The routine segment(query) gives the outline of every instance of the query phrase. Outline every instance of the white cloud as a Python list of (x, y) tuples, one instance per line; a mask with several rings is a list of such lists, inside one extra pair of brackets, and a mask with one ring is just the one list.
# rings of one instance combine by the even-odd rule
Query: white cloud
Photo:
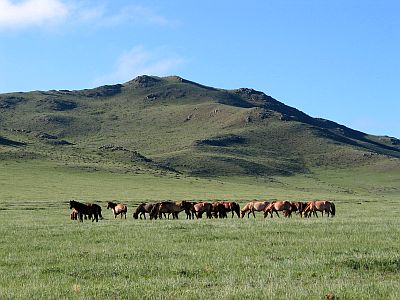
[(62, 22), (66, 19), (70, 9), (62, 1), (56, 0), (34, 0), (20, 1), (0, 0), (0, 29), (17, 29), (32, 26), (41, 26), (55, 23)]
[(86, 25), (101, 27), (114, 27), (129, 24), (133, 24), (154, 25), (164, 27), (178, 24), (178, 22), (169, 19), (157, 13), (155, 9), (140, 5), (128, 5), (122, 6), (113, 11), (104, 2), (100, 4), (88, 4), (87, 2), (79, 0), (28, 0), (22, 1), (0, 0), (0, 30), (5, 29), (22, 29), (29, 28), (33, 26), (41, 26), (47, 28), (51, 25), (57, 24), (62, 25), (68, 24), (77, 26)]
[(170, 25), (175, 23), (175, 22), (164, 17), (158, 14), (153, 10), (150, 9), (150, 8), (139, 5), (130, 5), (122, 8), (119, 12), (114, 15), (104, 18), (105, 23), (111, 25), (117, 25), (122, 24), (128, 22), (143, 23), (156, 25), (161, 26), (165, 26)]
[(160, 76), (171, 75), (178, 66), (184, 63), (184, 59), (176, 57), (176, 55), (166, 53), (165, 49), (161, 49), (153, 51), (148, 51), (142, 46), (138, 46), (122, 54), (117, 60), (112, 71), (107, 75), (99, 77), (94, 81), (94, 85), (98, 86), (99, 85), (115, 83), (122, 83), (132, 79), (137, 76), (142, 75), (149, 75)]
[(178, 22), (167, 18), (157, 13), (154, 9), (140, 5), (127, 5), (121, 7), (115, 11), (111, 11), (104, 5), (86, 7), (83, 3), (76, 3), (74, 8), (75, 20), (82, 22), (90, 23), (102, 27), (113, 27), (130, 23), (131, 24), (135, 24), (154, 25), (162, 27), (174, 25), (178, 24)]

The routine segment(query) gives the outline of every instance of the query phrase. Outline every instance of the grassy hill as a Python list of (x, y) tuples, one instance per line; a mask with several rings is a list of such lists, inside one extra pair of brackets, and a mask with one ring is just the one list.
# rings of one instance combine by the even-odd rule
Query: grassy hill
[(201, 176), (242, 176), (257, 175), (268, 176), (306, 173), (317, 167), (352, 167), (384, 161), (397, 165), (400, 154), (400, 141), (395, 138), (369, 135), (327, 120), (313, 118), (302, 112), (286, 105), (261, 92), (246, 88), (226, 90), (208, 87), (174, 76), (164, 78), (145, 76), (139, 76), (131, 81), (121, 84), (104, 86), (93, 89), (74, 91), (65, 90), (37, 91), (25, 93), (0, 94), (0, 159), (35, 159), (54, 160), (70, 166), (88, 169), (104, 169), (122, 172), (173, 172)]

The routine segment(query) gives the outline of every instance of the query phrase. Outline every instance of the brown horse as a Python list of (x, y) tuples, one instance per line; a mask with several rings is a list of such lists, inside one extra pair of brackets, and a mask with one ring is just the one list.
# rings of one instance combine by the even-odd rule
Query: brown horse
[(286, 217), (291, 215), (292, 204), (288, 201), (275, 201), (273, 202), (272, 202), (265, 208), (264, 213), (264, 217), (268, 217), (267, 216), (269, 212), (272, 219), (273, 215), (273, 213), (274, 211), (279, 218), (278, 210), (279, 211), (284, 211)]
[(318, 218), (317, 211), (319, 211), (322, 213), (322, 217), (324, 212), (326, 212), (329, 218), (329, 215), (333, 216), (331, 217), (335, 216), (336, 212), (335, 206), (333, 202), (325, 201), (310, 201), (307, 206), (304, 210), (304, 217), (311, 217), (311, 214), (314, 214)]
[(291, 213), (294, 212), (297, 214), (300, 214), (301, 218), (303, 216), (303, 212), (307, 205), (307, 203), (305, 202), (290, 202), (291, 206), (292, 207), (290, 212), (288, 211), (284, 211), (285, 218), (286, 217), (291, 217)]
[(80, 222), (83, 222), (83, 218), (86, 214), (91, 219), (93, 215), (92, 223), (95, 219), (97, 223), (98, 221), (99, 215), (102, 219), (101, 212), (101, 207), (96, 204), (84, 204), (74, 200), (70, 200), (72, 201), (69, 201), (70, 207), (70, 209), (75, 209), (78, 213), (78, 217)]
[(219, 203), (221, 203), (225, 206), (226, 212), (232, 212), (232, 218), (233, 218), (235, 213), (236, 213), (238, 218), (240, 218), (240, 207), (238, 203), (231, 201), (223, 201)]
[(260, 211), (264, 211), (266, 207), (270, 204), (270, 202), (264, 201), (252, 201), (248, 203), (241, 209), (241, 218), (243, 218), (247, 212), (248, 219), (250, 217), (248, 216), (252, 213), (255, 219), (255, 211), (260, 212)]
[(161, 218), (162, 214), (171, 214), (172, 212), (173, 218), (174, 219), (178, 219), (178, 213), (184, 210), (186, 211), (190, 211), (192, 206), (190, 202), (185, 201), (177, 202), (167, 201), (163, 201), (165, 202), (156, 203), (153, 207), (150, 213), (150, 219), (156, 219), (157, 217)]
[(111, 208), (114, 214), (115, 219), (120, 213), (121, 218), (121, 220), (124, 214), (126, 220), (127, 207), (125, 204), (119, 203), (108, 202), (107, 210)]
[(227, 213), (226, 208), (224, 204), (220, 202), (212, 202), (211, 205), (211, 211), (214, 218), (227, 218)]
[(145, 220), (146, 218), (145, 213), (151, 214), (150, 213), (151, 211), (155, 204), (156, 203), (141, 203), (136, 209), (136, 210), (133, 214), (133, 218), (138, 220), (139, 216), (141, 220), (143, 215)]
[(195, 214), (197, 218), (202, 218), (203, 213), (205, 212), (207, 216), (207, 218), (212, 218), (212, 207), (211, 203), (205, 202), (200, 202), (193, 204), (192, 209), (192, 210)]

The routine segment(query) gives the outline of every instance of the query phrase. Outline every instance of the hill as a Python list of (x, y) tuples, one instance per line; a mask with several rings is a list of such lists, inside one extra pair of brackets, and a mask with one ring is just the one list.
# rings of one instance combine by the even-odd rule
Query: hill
[(285, 175), (308, 172), (314, 168), (323, 167), (346, 168), (386, 161), (398, 166), (400, 155), (400, 141), (393, 137), (368, 135), (328, 120), (314, 118), (259, 91), (246, 88), (227, 90), (209, 87), (174, 76), (162, 77), (140, 76), (126, 83), (76, 91), (63, 90), (37, 91), (22, 93), (0, 94), (0, 158), (4, 160), (11, 159), (36, 159), (53, 160), (75, 168), (91, 170), (104, 169), (119, 172), (172, 172), (200, 176), (247, 176), (260, 175), (264, 176)]

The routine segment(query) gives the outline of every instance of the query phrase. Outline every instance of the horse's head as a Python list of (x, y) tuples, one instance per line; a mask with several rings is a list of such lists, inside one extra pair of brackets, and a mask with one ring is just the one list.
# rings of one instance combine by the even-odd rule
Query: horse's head
[(109, 209), (113, 207), (114, 206), (112, 202), (108, 202), (107, 209)]
[(76, 202), (73, 200), (71, 200), (69, 201), (70, 209), (74, 208)]

